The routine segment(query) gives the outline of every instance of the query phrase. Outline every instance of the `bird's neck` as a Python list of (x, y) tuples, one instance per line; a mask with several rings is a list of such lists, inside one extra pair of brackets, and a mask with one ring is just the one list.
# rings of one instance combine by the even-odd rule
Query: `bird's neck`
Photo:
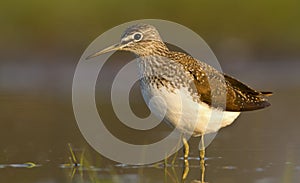
[(148, 41), (144, 41), (144, 42), (139, 44), (137, 50), (136, 48), (133, 52), (140, 57), (146, 57), (157, 56), (166, 57), (169, 55), (170, 51), (167, 46), (166, 46), (164, 42), (160, 41), (150, 40)]

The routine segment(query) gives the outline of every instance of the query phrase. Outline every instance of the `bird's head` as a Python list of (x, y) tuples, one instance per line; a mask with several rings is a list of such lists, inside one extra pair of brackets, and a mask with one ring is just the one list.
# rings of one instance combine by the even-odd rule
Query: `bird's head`
[(136, 55), (143, 56), (155, 54), (169, 50), (163, 42), (158, 32), (154, 26), (147, 24), (138, 24), (130, 27), (125, 30), (121, 37), (121, 39), (119, 43), (115, 44), (104, 49), (91, 55), (86, 59), (89, 59), (95, 57), (108, 52), (120, 50), (129, 51), (135, 53)]

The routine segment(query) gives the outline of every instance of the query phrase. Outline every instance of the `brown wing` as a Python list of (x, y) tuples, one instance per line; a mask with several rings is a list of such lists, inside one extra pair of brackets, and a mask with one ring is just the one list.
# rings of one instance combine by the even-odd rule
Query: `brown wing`
[(267, 101), (266, 96), (270, 96), (273, 92), (263, 92), (257, 91), (253, 89), (239, 81), (227, 75), (224, 75), (225, 80), (226, 80), (228, 92), (227, 95), (226, 110), (231, 111), (248, 111), (260, 109), (270, 106), (270, 103)]
[[(220, 72), (207, 64), (203, 62), (198, 61), (194, 59), (190, 56), (177, 52), (177, 57), (173, 60), (176, 60), (181, 63), (184, 67), (194, 78), (194, 85), (201, 100), (202, 101), (213, 107), (220, 108), (220, 107), (225, 108), (226, 111), (248, 111), (260, 109), (264, 108), (270, 105), (270, 104), (265, 97), (273, 94), (270, 92), (260, 92), (253, 89), (239, 81), (227, 75), (224, 75)], [(224, 105), (226, 101), (226, 107)]]

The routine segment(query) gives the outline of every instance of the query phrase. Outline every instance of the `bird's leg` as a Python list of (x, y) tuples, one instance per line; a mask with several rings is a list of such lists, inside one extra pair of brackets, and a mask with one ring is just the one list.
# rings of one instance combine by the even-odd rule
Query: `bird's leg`
[(189, 163), (187, 159), (184, 159), (184, 169), (182, 175), (182, 180), (184, 181), (186, 178), (189, 172)]
[(184, 159), (188, 159), (189, 151), (189, 145), (186, 138), (183, 136), (182, 135), (182, 139), (184, 147), (183, 150), (184, 148)]
[(204, 135), (201, 136), (201, 140), (200, 155), (200, 160), (204, 160), (205, 156), (205, 148), (204, 139)]
[(204, 139), (204, 135), (201, 136), (201, 140), (200, 155), (200, 159), (201, 175), (201, 183), (204, 183), (205, 171), (205, 148)]
[(189, 170), (189, 164), (188, 160), (189, 150), (189, 145), (187, 139), (183, 136), (185, 135), (182, 135), (182, 139), (184, 147), (183, 149), (184, 151), (184, 168), (182, 176), (182, 178), (183, 182), (186, 178), (188, 174)]

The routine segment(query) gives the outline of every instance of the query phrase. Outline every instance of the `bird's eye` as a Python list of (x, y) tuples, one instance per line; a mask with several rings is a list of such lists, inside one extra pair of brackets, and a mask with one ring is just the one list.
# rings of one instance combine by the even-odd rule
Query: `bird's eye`
[(142, 38), (142, 34), (140, 33), (135, 33), (133, 36), (134, 40), (136, 41), (140, 41)]

